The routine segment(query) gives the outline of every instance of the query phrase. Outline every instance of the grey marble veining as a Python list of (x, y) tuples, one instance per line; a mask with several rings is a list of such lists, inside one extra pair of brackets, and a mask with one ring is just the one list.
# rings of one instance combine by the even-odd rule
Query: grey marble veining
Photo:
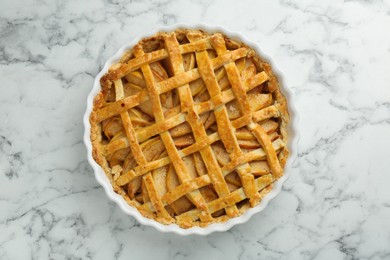
[[(89, 1), (1, 0), (0, 8), (0, 259), (285, 259), (390, 259), (390, 5), (389, 1), (244, 1)], [(273, 57), (278, 67), (285, 73), (288, 84), (296, 96), (295, 104), (300, 114), (299, 156), (294, 163), (294, 171), (279, 196), (272, 201), (267, 209), (247, 222), (224, 233), (216, 233), (206, 237), (182, 237), (172, 234), (163, 234), (151, 228), (142, 226), (108, 200), (102, 188), (98, 185), (86, 160), (86, 151), (82, 142), (83, 127), (82, 122), (86, 97), (92, 86), (93, 79), (105, 62), (122, 44), (158, 25), (168, 25), (177, 22), (192, 23), (203, 22), (237, 31), (259, 44), (264, 52)]]

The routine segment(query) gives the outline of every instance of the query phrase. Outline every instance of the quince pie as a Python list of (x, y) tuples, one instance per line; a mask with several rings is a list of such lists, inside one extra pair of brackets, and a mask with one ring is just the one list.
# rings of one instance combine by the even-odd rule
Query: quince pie
[(182, 29), (169, 33), (163, 32), (142, 40), (124, 54), (118, 63), (114, 64), (101, 79), (101, 91), (94, 99), (93, 111), (90, 116), (93, 157), (105, 171), (115, 191), (144, 216), (165, 224), (175, 223), (183, 228), (198, 226), (204, 227), (211, 223), (223, 222), (242, 214), (248, 209), (257, 205), (272, 188), (272, 183), (283, 175), (283, 170), (288, 154), (286, 146), (288, 117), (286, 100), (279, 89), (279, 84), (269, 64), (262, 60), (254, 50), (244, 44), (219, 33), (209, 34), (203, 31)]

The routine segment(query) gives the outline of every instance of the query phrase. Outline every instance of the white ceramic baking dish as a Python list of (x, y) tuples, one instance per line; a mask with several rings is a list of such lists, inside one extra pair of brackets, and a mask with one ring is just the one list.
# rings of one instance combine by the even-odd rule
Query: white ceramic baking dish
[[(235, 225), (247, 222), (254, 214), (260, 212), (265, 209), (269, 202), (273, 198), (280, 192), (282, 185), (289, 176), (292, 170), (292, 163), (297, 155), (298, 134), (296, 128), (298, 120), (298, 116), (295, 108), (293, 95), (284, 76), (275, 64), (284, 62), (281, 60), (275, 61), (261, 51), (257, 44), (250, 41), (240, 34), (218, 26), (211, 26), (203, 24), (176, 24), (171, 26), (159, 27), (134, 39), (120, 48), (115, 55), (108, 59), (100, 73), (95, 78), (93, 87), (87, 98), (87, 108), (83, 120), (85, 128), (84, 136), (84, 140), (87, 150), (87, 158), (94, 171), (96, 179), (103, 187), (106, 193), (111, 200), (118, 204), (121, 209), (127, 214), (133, 217), (142, 224), (151, 226), (162, 232), (173, 232), (180, 235), (188, 235), (192, 234), (203, 235), (207, 235), (214, 232), (220, 232), (228, 230)], [(112, 64), (116, 63), (121, 57), (125, 50), (132, 48), (139, 40), (145, 37), (151, 36), (158, 32), (163, 31), (169, 32), (182, 28), (201, 29), (207, 32), (212, 33), (219, 32), (228, 36), (233, 39), (244, 43), (255, 50), (264, 60), (271, 64), (274, 73), (278, 78), (281, 90), (287, 100), (290, 117), (290, 121), (288, 129), (289, 135), (288, 147), (290, 154), (284, 169), (284, 176), (275, 183), (272, 191), (263, 198), (259, 205), (246, 211), (243, 215), (231, 219), (224, 223), (218, 223), (212, 224), (204, 228), (199, 227), (195, 227), (188, 229), (184, 229), (175, 224), (168, 225), (164, 225), (152, 219), (149, 219), (141, 215), (138, 210), (128, 205), (122, 197), (113, 191), (111, 184), (104, 171), (95, 161), (92, 156), (92, 145), (90, 139), (90, 126), (89, 117), (92, 110), (94, 96), (97, 95), (101, 88), (99, 80)]]

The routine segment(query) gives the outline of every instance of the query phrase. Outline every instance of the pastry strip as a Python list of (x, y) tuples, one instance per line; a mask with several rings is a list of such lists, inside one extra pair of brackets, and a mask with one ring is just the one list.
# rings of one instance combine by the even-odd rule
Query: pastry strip
[[(236, 66), (235, 62), (229, 62), (224, 65), (228, 78), (235, 96), (236, 97), (242, 114), (248, 116), (246, 117), (251, 118), (252, 113), (250, 109), (250, 106), (246, 99), (246, 92), (241, 79), (240, 74)], [(246, 163), (241, 165), (236, 169), (241, 179), (244, 191), (249, 199), (252, 206), (256, 205), (260, 199), (260, 195), (256, 189), (254, 176), (251, 173), (251, 169), (250, 164)], [(226, 138), (222, 140), (229, 155), (232, 160), (239, 158), (243, 153), (240, 148), (231, 121), (227, 118), (226, 107), (223, 114), (223, 120), (227, 126), (222, 128), (224, 137), (226, 133)], [(222, 55), (227, 52), (224, 39), (221, 34), (216, 34), (212, 36), (212, 43), (218, 55)], [(229, 128), (229, 132), (225, 130)]]
[[(190, 89), (188, 84), (178, 87), (180, 103), (181, 102), (182, 111), (187, 112), (187, 116), (186, 118), (192, 129), (194, 137), (197, 142), (204, 140), (207, 136), (205, 129), (198, 119), (200, 118), (195, 109)], [(200, 153), (210, 176), (215, 190), (220, 197), (227, 195), (229, 190), (210, 146), (207, 146), (200, 150)], [(180, 73), (184, 71), (182, 57), (179, 51), (179, 44), (174, 34), (164, 37), (165, 41), (170, 57), (174, 74)], [(226, 208), (226, 214), (232, 217), (238, 214), (237, 206), (233, 205)], [(198, 66), (201, 66), (198, 61)]]
[[(153, 112), (155, 117), (156, 123), (164, 121), (164, 117), (163, 110), (161, 104), (159, 95), (157, 91), (157, 85), (155, 81), (150, 67), (147, 63), (141, 66), (141, 68), (146, 82), (146, 86), (152, 102), (153, 106)], [(177, 150), (169, 133), (169, 132), (161, 132), (160, 136), (165, 146), (167, 152), (172, 161), (173, 165), (175, 169), (180, 182), (184, 182), (190, 178), (188, 172), (184, 163)], [(211, 221), (212, 216), (208, 212), (206, 204), (202, 196), (198, 190), (190, 193), (187, 196), (200, 211), (202, 211), (202, 221)], [(134, 51), (135, 57), (144, 55), (141, 45), (137, 45), (134, 47)], [(154, 199), (159, 200), (154, 203), (161, 203), (160, 199), (157, 195)]]

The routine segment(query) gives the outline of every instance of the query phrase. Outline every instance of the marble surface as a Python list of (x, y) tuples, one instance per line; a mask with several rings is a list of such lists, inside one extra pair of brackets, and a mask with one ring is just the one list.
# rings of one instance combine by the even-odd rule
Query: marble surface
[[(141, 1), (99, 0), (95, 1), (1, 0), (0, 8), (0, 259), (280, 259), (390, 259), (390, 1), (298, 1), (157, 1)], [(86, 160), (86, 150), (82, 142), (83, 127), (82, 122), (86, 99), (94, 78), (106, 60), (124, 43), (158, 25), (168, 25), (177, 22), (203, 22), (240, 32), (260, 45), (263, 51), (274, 58), (278, 66), (286, 75), (289, 86), (296, 95), (296, 106), (300, 114), (299, 130), (301, 137), (293, 172), (280, 195), (271, 202), (268, 208), (245, 224), (237, 226), (225, 233), (215, 233), (206, 237), (191, 236), (187, 237), (160, 233), (152, 228), (141, 226), (108, 200), (102, 188), (98, 185)]]

